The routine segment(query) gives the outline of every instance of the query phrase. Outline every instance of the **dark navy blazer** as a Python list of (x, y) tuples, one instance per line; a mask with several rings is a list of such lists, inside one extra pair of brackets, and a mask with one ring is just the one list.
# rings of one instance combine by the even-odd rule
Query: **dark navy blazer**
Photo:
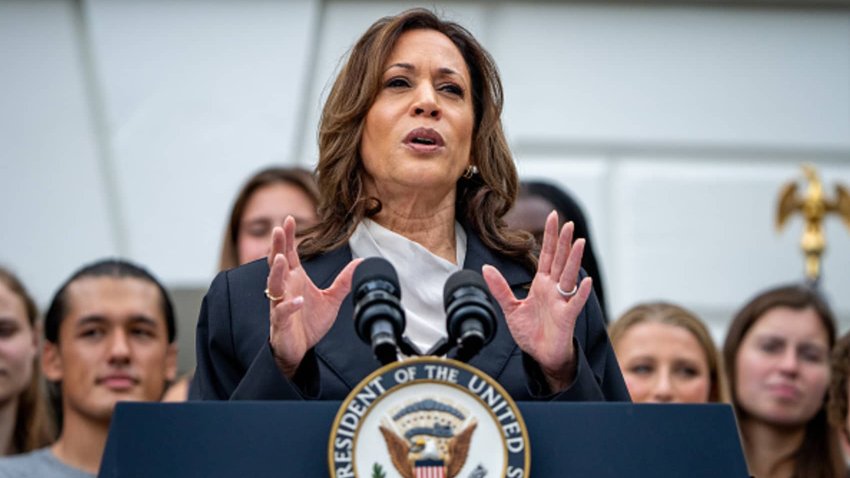
[[(269, 268), (265, 258), (219, 274), (213, 281), (202, 305), (196, 335), (197, 367), (189, 398), (209, 400), (295, 400), (306, 399), (343, 400), (357, 383), (380, 366), (368, 346), (358, 338), (354, 329), (350, 296), (343, 300), (338, 317), (326, 336), (308, 352), (292, 380), (286, 378), (277, 367), (269, 343), (269, 303), (264, 294)], [(550, 393), (538, 365), (515, 344), (499, 307), (496, 337), (469, 362), (498, 381), (515, 400), (629, 401), (629, 396), (605, 329), (600, 308), (595, 295), (591, 295), (575, 326), (574, 339), (578, 362), (575, 380), (564, 392)], [(526, 297), (532, 276), (523, 266), (487, 249), (475, 234), (467, 230), (467, 252), (463, 268), (480, 272), (484, 264), (493, 265), (503, 274), (518, 298)], [(308, 275), (319, 288), (326, 288), (352, 259), (348, 245), (302, 263)]]

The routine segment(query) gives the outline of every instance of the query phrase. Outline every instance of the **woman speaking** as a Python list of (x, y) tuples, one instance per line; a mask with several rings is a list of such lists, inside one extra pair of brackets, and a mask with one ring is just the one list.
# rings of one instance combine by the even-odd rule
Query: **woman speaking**
[(202, 307), (197, 334), (198, 366), (191, 396), (204, 399), (343, 399), (356, 384), (379, 366), (369, 347), (358, 339), (352, 321), (351, 286), (354, 269), (363, 257), (384, 257), (397, 268), (408, 323), (404, 334), (424, 351), (445, 335), (442, 289), (448, 277), (461, 268), (481, 271), (499, 307), (496, 337), (469, 362), (497, 380), (516, 399), (629, 400), (589, 279), (579, 268), (585, 240), (572, 241), (572, 222), (559, 230), (555, 213), (548, 218), (539, 261), (532, 254), (533, 240), (529, 234), (509, 231), (502, 219), (514, 202), (519, 180), (501, 125), (502, 88), (494, 61), (467, 30), (426, 10), (416, 9), (378, 20), (356, 43), (334, 84), (323, 110), (319, 130), (318, 182), (320, 191), (319, 221), (296, 250), (294, 218), (274, 231), (270, 257), (220, 274), (212, 284)]

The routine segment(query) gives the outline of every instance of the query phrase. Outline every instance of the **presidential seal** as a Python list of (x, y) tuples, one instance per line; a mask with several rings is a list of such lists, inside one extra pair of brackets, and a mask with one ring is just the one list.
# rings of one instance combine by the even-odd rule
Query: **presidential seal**
[(454, 360), (431, 357), (418, 357), (390, 364), (379, 369), (366, 378), (349, 394), (338, 411), (329, 439), (328, 452), (330, 475), (335, 478), (503, 478), (529, 477), (530, 453), (527, 430), (516, 404), (496, 381), (473, 367)]

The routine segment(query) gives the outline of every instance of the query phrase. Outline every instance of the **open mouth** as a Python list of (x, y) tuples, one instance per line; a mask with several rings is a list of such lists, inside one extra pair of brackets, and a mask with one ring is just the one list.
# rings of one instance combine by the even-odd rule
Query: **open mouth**
[(441, 135), (436, 130), (429, 128), (424, 128), (420, 127), (410, 131), (405, 138), (404, 143), (418, 150), (430, 151), (440, 147), (444, 146), (444, 141)]
[(416, 137), (414, 138), (413, 138), (411, 142), (416, 144), (431, 145), (433, 145), (437, 143), (433, 140), (429, 138)]

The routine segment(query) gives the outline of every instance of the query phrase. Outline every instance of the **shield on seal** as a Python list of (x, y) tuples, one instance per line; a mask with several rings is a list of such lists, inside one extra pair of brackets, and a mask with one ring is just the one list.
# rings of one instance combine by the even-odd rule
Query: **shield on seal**
[(445, 478), (445, 468), (443, 460), (420, 460), (415, 462), (414, 468), (415, 474), (415, 478)]

